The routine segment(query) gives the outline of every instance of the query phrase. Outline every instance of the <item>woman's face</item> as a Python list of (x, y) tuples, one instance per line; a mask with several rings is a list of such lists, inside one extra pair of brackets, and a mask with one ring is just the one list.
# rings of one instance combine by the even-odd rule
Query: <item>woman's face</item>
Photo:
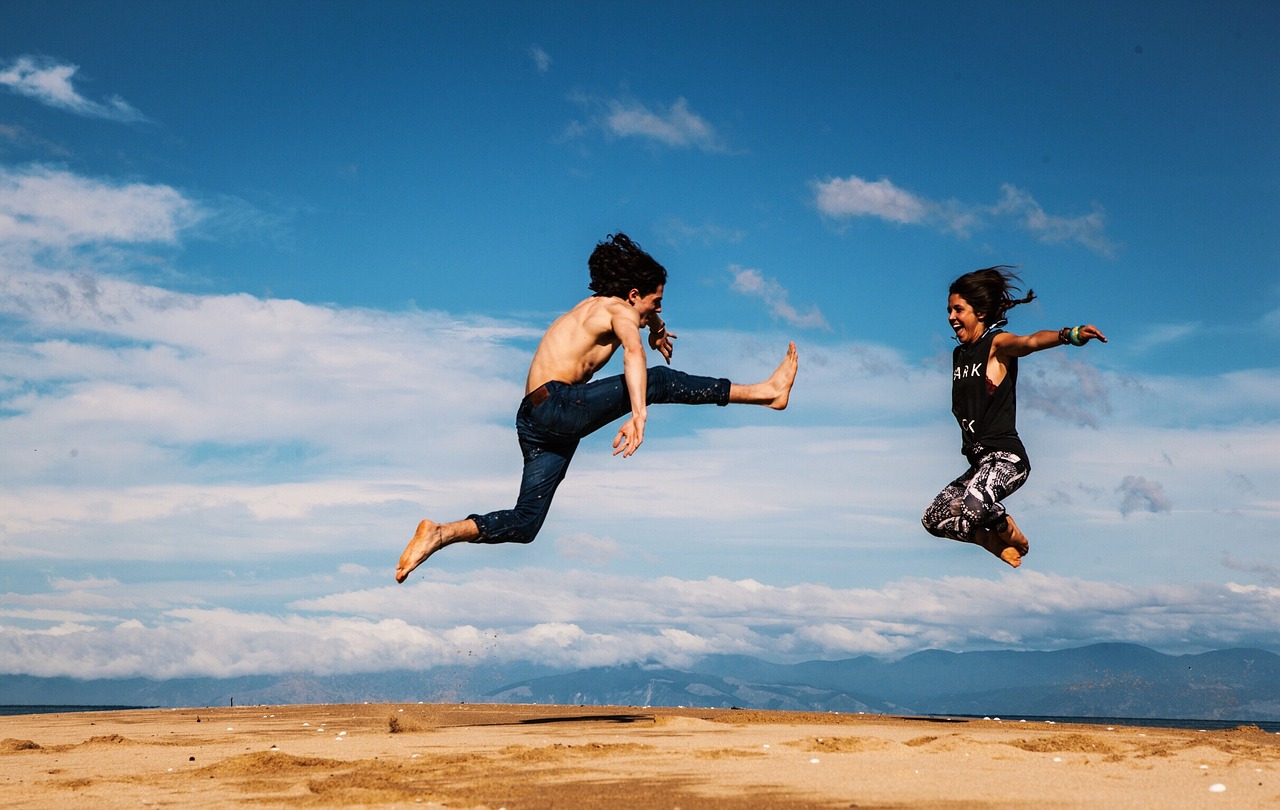
[(985, 322), (985, 314), (981, 315), (975, 312), (968, 302), (958, 294), (950, 294), (948, 302), (948, 320), (959, 341), (965, 344), (976, 342), (982, 336), (986, 329)]

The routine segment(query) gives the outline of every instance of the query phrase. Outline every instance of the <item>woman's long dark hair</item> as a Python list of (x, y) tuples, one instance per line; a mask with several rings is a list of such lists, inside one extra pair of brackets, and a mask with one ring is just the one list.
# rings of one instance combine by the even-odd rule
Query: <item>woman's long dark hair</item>
[(1007, 311), (1015, 306), (1030, 302), (1036, 297), (1033, 289), (1028, 291), (1025, 297), (1017, 298), (1014, 293), (1020, 293), (1020, 277), (1014, 272), (1015, 266), (999, 265), (967, 273), (959, 277), (950, 285), (949, 294), (956, 294), (965, 300), (984, 323), (990, 328), (1005, 322)]

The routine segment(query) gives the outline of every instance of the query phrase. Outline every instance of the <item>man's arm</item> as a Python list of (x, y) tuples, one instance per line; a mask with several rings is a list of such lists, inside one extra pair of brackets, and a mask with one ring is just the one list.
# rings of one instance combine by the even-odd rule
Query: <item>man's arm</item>
[(634, 453), (642, 443), (647, 415), (647, 362), (644, 348), (639, 331), (639, 320), (629, 308), (620, 307), (612, 315), (612, 328), (620, 343), (623, 353), (624, 377), (632, 408), (631, 416), (622, 424), (613, 443), (615, 456), (621, 453), (625, 458)]
[(1105, 343), (1107, 339), (1095, 326), (1089, 324), (1078, 327), (1059, 330), (1042, 330), (1023, 336), (1000, 332), (993, 340), (993, 351), (1002, 357), (1011, 358), (1021, 357), (1060, 345), (1065, 345), (1071, 341), (1071, 332), (1075, 331), (1075, 336), (1079, 341), (1078, 345), (1082, 345), (1092, 338)]

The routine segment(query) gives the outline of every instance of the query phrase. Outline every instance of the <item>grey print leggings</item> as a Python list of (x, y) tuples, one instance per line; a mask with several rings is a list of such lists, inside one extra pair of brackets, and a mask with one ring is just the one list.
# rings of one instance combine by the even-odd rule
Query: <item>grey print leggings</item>
[(923, 527), (932, 535), (970, 543), (977, 529), (986, 528), (1001, 521), (1006, 513), (1001, 501), (1024, 484), (1030, 472), (1030, 464), (1025, 458), (1013, 453), (996, 451), (985, 454), (962, 475), (942, 490), (925, 511), (922, 520)]

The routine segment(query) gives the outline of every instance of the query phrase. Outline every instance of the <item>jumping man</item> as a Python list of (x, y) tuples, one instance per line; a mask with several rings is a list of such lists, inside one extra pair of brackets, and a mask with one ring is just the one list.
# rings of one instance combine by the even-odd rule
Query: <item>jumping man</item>
[[(693, 376), (661, 366), (647, 368), (642, 328), (648, 330), (648, 345), (670, 363), (675, 335), (668, 332), (660, 316), (667, 270), (625, 235), (619, 233), (598, 244), (588, 260), (593, 294), (551, 323), (534, 354), (515, 422), (524, 461), (522, 481), (515, 508), (444, 523), (422, 520), (399, 560), (395, 576), (399, 583), (436, 551), (452, 543), (529, 543), (538, 534), (580, 439), (628, 413), (613, 441), (614, 455), (631, 456), (643, 442), (648, 404), (752, 404), (785, 410), (799, 365), (794, 343), (789, 344), (785, 357), (768, 379), (748, 386), (731, 383), (728, 379)], [(590, 381), (620, 347), (623, 352), (623, 375)]]

